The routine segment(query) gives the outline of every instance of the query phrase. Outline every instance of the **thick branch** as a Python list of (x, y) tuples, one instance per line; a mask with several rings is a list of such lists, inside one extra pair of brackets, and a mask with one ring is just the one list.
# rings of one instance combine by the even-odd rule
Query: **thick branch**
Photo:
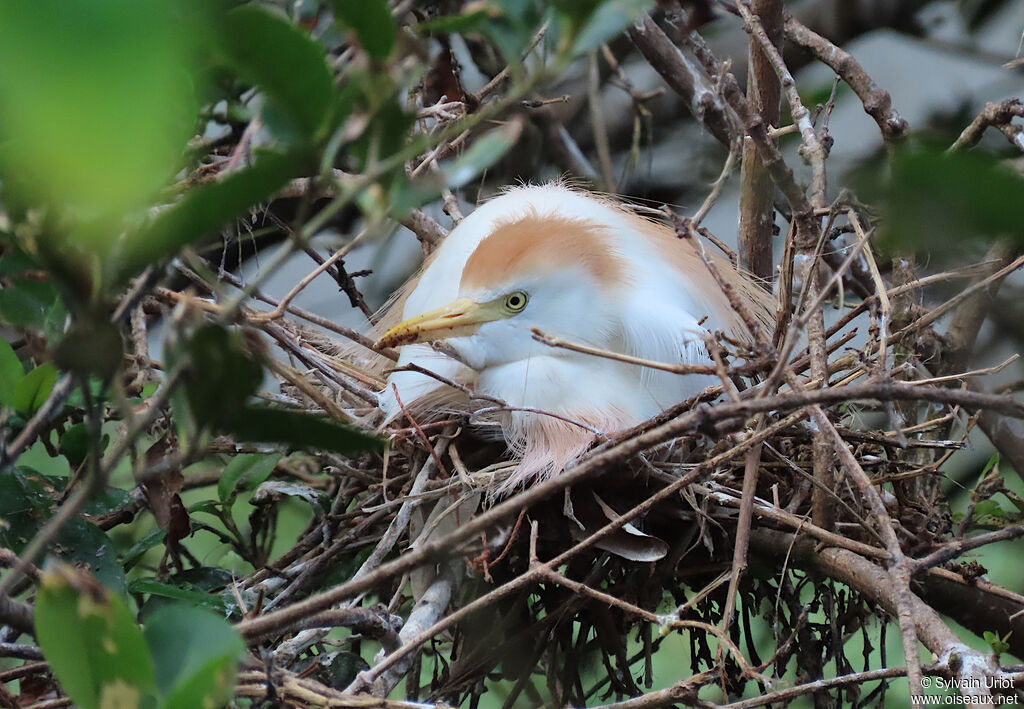
[[(773, 266), (772, 241), (774, 234), (774, 186), (751, 138), (744, 138), (741, 173), (740, 219), (738, 241), (741, 266), (765, 281), (771, 281)], [(770, 126), (778, 127), (780, 117), (780, 84), (769, 60), (755, 39), (751, 38), (749, 49), (749, 71), (747, 81), (747, 96), (754, 102), (764, 121)], [(781, 40), (782, 0), (754, 0), (752, 7), (759, 17), (770, 40), (778, 47)]]

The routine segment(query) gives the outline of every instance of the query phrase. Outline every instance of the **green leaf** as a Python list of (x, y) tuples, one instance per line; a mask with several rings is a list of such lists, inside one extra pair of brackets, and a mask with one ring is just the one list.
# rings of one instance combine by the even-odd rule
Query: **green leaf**
[(391, 53), (395, 45), (396, 25), (385, 0), (332, 0), (336, 18), (355, 31), (361, 45), (372, 58), (380, 60), (386, 59)]
[(231, 433), (239, 440), (269, 443), (282, 443), (294, 448), (303, 448), (332, 451), (349, 454), (364, 451), (380, 451), (384, 445), (380, 439), (367, 435), (356, 429), (342, 425), (330, 419), (308, 414), (267, 407), (249, 405), (240, 410), (238, 415), (224, 425), (223, 429)]
[(991, 631), (984, 631), (983, 636), (984, 640), (989, 644), (994, 654), (999, 655), (1009, 652), (1010, 646), (1006, 639)]
[(41, 266), (19, 247), (12, 236), (4, 232), (0, 232), (0, 241), (5, 247), (4, 252), (0, 257), (0, 276), (7, 277), (22, 275), (30, 271), (36, 271)]
[(448, 34), (453, 33), (462, 34), (479, 29), (491, 13), (486, 9), (464, 11), (462, 14), (446, 15), (429, 19), (416, 25), (416, 31), (422, 33)]
[(900, 151), (892, 163), (892, 175), (888, 185), (878, 181), (867, 189), (884, 198), (885, 210), (883, 244), (891, 248), (927, 248), (930, 253), (955, 252), (968, 238), (1008, 236), (1024, 242), (1024, 223), (1020, 218), (1018, 206), (1024, 203), (1024, 179), (1001, 164), (995, 157), (976, 150), (948, 154), (936, 148), (916, 146)]
[(348, 427), (326, 418), (298, 412), (250, 405), (245, 407), (239, 416), (228, 425), (227, 429), (242, 441), (286, 444), (293, 448), (323, 450), (347, 454), (365, 451), (379, 451), (383, 449), (383, 441), (353, 428)]
[(508, 123), (489, 132), (474, 142), (469, 149), (457, 159), (449, 163), (443, 163), (442, 168), (450, 188), (458, 188), (467, 184), (500, 159), (515, 143), (520, 135), (521, 129), (519, 123)]
[(575, 37), (571, 54), (576, 56), (597, 49), (604, 43), (623, 32), (635, 19), (650, 9), (654, 4), (653, 0), (604, 0), (583, 23)]
[[(26, 468), (17, 468), (0, 472), (0, 546), (20, 552), (35, 535), (44, 522), (52, 516), (58, 499), (67, 482), (67, 478), (42, 475)], [(46, 551), (65, 561), (88, 565), (94, 576), (113, 591), (120, 592), (125, 588), (124, 574), (114, 543), (101, 529), (82, 518), (75, 518), (66, 523)]]
[(121, 282), (133, 276), (146, 266), (174, 254), (184, 246), (218, 230), (226, 223), (267, 198), (286, 184), (293, 177), (301, 173), (305, 161), (299, 156), (260, 150), (253, 166), (230, 175), (214, 183), (193, 188), (183, 199), (161, 213), (145, 228), (139, 232), (123, 238), (111, 267), (116, 270), (111, 281)]
[(986, 517), (996, 517), (1000, 518), (1005, 516), (1005, 512), (997, 502), (993, 500), (982, 500), (975, 505), (974, 512), (974, 518), (979, 520)]
[(25, 375), (24, 367), (11, 346), (6, 340), (0, 338), (0, 405), (12, 406), (16, 388)]
[(279, 113), (289, 121), (293, 129), (310, 145), (326, 139), (335, 118), (336, 98), (333, 76), (326, 62), (324, 49), (306, 34), (285, 19), (258, 6), (246, 5), (227, 13), (221, 34), (220, 47), (226, 55), (228, 63), (245, 79), (257, 85)]
[(223, 502), (228, 502), (234, 498), (236, 488), (240, 485), (245, 489), (253, 489), (266, 480), (273, 471), (277, 463), (282, 457), (281, 453), (268, 454), (241, 454), (234, 457), (224, 469), (218, 482), (218, 497)]
[(78, 423), (69, 427), (59, 439), (59, 452), (67, 458), (72, 467), (76, 467), (85, 461), (89, 451), (90, 435), (86, 423)]
[[(415, 119), (414, 114), (407, 112), (400, 103), (397, 93), (392, 91), (373, 114), (365, 131), (353, 145), (351, 151), (359, 160), (361, 169), (369, 169), (374, 161), (393, 154), (409, 144), (409, 130)], [(392, 85), (385, 87), (377, 87), (378, 92), (394, 88)]]
[(50, 552), (64, 561), (83, 567), (88, 567), (94, 577), (113, 592), (123, 594), (126, 590), (126, 585), (123, 567), (115, 544), (105, 532), (95, 525), (81, 518), (69, 520), (61, 529), (50, 548)]
[(520, 63), (522, 54), (543, 22), (545, 8), (535, 0), (504, 0), (486, 4), (485, 7), (488, 11), (488, 17), (481, 30), (498, 48), (508, 63)]
[(28, 416), (33, 415), (46, 400), (55, 385), (58, 373), (53, 364), (46, 362), (36, 367), (25, 375), (15, 387), (14, 395), (11, 404), (18, 412)]
[(165, 698), (162, 706), (166, 709), (192, 709), (196, 707), (222, 706), (231, 695), (237, 662), (245, 647), (241, 638), (226, 620), (204, 609), (174, 603), (160, 609), (146, 620), (145, 637), (156, 664), (156, 681)]
[(514, 145), (520, 134), (519, 124), (511, 123), (491, 131), (474, 142), (470, 148), (456, 160), (442, 163), (440, 172), (432, 172), (413, 181), (396, 180), (392, 187), (389, 203), (393, 215), (399, 216), (436, 198), (445, 187), (456, 188), (466, 185), (495, 163)]
[(0, 527), (0, 546), (9, 548), (19, 553), (35, 534), (44, 521), (51, 516), (56, 497), (66, 480), (44, 476), (24, 468), (0, 470), (0, 519), (4, 520)]
[(163, 542), (166, 536), (166, 530), (157, 528), (146, 535), (140, 540), (130, 547), (122, 556), (122, 562), (126, 571), (130, 570), (141, 560), (148, 551)]
[(25, 278), (11, 278), (9, 287), (0, 289), (0, 321), (16, 328), (32, 329), (45, 331), (47, 335), (61, 332), (59, 328), (63, 321), (64, 309), (55, 286), (50, 281), (41, 281)]
[(128, 491), (118, 488), (110, 488), (105, 491), (97, 494), (88, 500), (83, 506), (83, 513), (90, 516), (97, 516), (128, 508), (135, 504), (135, 500)]
[(54, 361), (60, 368), (82, 376), (95, 375), (106, 381), (110, 380), (121, 366), (124, 346), (119, 328), (102, 316), (89, 316), (76, 320), (71, 328), (58, 345), (53, 355)]
[(254, 393), (262, 380), (262, 368), (250, 356), (243, 341), (242, 333), (237, 330), (229, 331), (218, 325), (209, 324), (198, 327), (187, 343), (187, 350), (192, 360), (185, 377), (185, 386), (189, 407), (198, 421), (216, 428), (238, 418), (245, 400)]
[(0, 124), (7, 148), (3, 168), (6, 189), (14, 179), (32, 199), (67, 205), (85, 215), (120, 214), (145, 204), (176, 171), (182, 151), (195, 126), (197, 103), (197, 58), (207, 23), (199, 12), (191, 12), (185, 0), (140, 3), (134, 0), (94, 0), (82, 3), (68, 3), (57, 0), (0, 3), (0, 65), (18, 70), (0, 72)]
[(222, 599), (217, 595), (204, 591), (163, 583), (151, 578), (140, 578), (131, 581), (128, 585), (128, 592), (148, 594), (185, 602), (191, 605), (206, 608), (221, 615), (225, 612), (226, 606)]
[(360, 672), (370, 669), (369, 664), (358, 653), (342, 651), (338, 653), (328, 666), (318, 674), (325, 675), (324, 679), (330, 687), (347, 687), (357, 676)]
[(120, 598), (99, 586), (91, 579), (63, 565), (44, 573), (35, 609), (36, 635), (44, 655), (62, 687), (76, 704), (85, 709), (113, 706), (139, 706), (142, 700), (152, 696), (157, 685), (152, 659), (141, 630)]

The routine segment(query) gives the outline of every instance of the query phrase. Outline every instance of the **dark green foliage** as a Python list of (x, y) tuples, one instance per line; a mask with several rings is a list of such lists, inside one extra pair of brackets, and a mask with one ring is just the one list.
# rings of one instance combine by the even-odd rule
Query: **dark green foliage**
[(186, 346), (189, 363), (185, 377), (185, 392), (191, 414), (200, 425), (219, 429), (232, 424), (240, 418), (243, 405), (256, 390), (262, 380), (262, 369), (247, 350), (241, 332), (211, 324), (202, 326), (193, 333)]
[(325, 61), (322, 49), (298, 28), (281, 17), (257, 6), (247, 5), (227, 13), (223, 18), (219, 46), (227, 62), (240, 76), (261, 88), (279, 116), (286, 121), (293, 137), (299, 142), (314, 144), (326, 139), (334, 121), (338, 118), (336, 94), (331, 73)]
[(202, 706), (220, 706), (230, 697), (235, 665), (245, 645), (223, 617), (186, 603), (167, 605), (146, 618), (145, 628), (140, 628), (122, 599), (64, 566), (45, 575), (36, 609), (36, 633), (50, 666), (76, 704), (88, 709), (119, 705), (184, 709)]
[(884, 230), (882, 244), (888, 248), (914, 249), (928, 248), (938, 254), (951, 250), (962, 253), (965, 246), (980, 239), (990, 240), (994, 237), (1008, 237), (1024, 242), (1024, 225), (1015, 211), (1006, 209), (1008, 204), (1024, 204), (1024, 179), (999, 161), (998, 157), (976, 150), (950, 153), (936, 146), (916, 145), (899, 151), (891, 165), (891, 177), (887, 179), (877, 173), (863, 180), (862, 194), (880, 197), (885, 207)]
[(267, 407), (247, 406), (241, 411), (239, 416), (227, 424), (227, 428), (242, 439), (269, 443), (283, 443), (292, 448), (314, 450), (318, 449), (350, 454), (366, 451), (380, 451), (384, 443), (379, 439), (319, 416)]
[(386, 59), (392, 52), (395, 42), (396, 27), (387, 3), (383, 0), (330, 0), (337, 18), (345, 25), (353, 29), (357, 35), (360, 43), (369, 55), (378, 60)]

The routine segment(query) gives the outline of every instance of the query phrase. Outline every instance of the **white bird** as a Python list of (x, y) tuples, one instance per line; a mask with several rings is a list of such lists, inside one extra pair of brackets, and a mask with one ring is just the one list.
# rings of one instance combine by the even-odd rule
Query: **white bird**
[[(588, 450), (597, 432), (610, 433), (631, 427), (719, 381), (711, 375), (682, 375), (543, 344), (535, 339), (531, 330), (599, 349), (665, 363), (711, 364), (705, 340), (718, 330), (747, 343), (752, 335), (696, 252), (667, 226), (643, 218), (602, 197), (558, 184), (512, 188), (484, 204), (463, 220), (428, 258), (420, 274), (401, 289), (380, 324), (378, 346), (401, 346), (398, 368), (413, 363), (478, 394), (507, 403), (500, 416), (503, 435), (518, 464), (501, 491), (507, 491), (563, 469)], [(379, 398), (388, 422), (406, 411), (418, 415), (450, 409), (465, 392), (415, 371), (394, 371)], [(758, 321), (768, 326), (775, 314), (772, 296), (722, 258), (709, 253), (721, 275)], [(438, 352), (428, 343), (444, 341), (462, 362)]]

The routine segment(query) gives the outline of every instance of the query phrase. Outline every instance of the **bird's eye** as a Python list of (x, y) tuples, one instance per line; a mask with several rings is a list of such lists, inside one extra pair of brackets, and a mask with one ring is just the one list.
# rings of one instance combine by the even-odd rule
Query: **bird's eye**
[(510, 294), (505, 297), (504, 305), (507, 310), (512, 313), (517, 313), (523, 310), (527, 304), (529, 297), (525, 292), (517, 291)]

